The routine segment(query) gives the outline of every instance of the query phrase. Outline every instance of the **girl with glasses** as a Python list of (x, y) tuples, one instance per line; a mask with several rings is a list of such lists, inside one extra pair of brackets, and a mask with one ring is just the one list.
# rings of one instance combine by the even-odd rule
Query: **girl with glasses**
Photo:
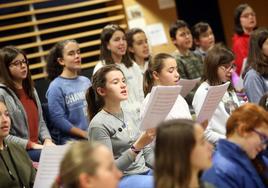
[(8, 46), (1, 49), (0, 52), (1, 59), (0, 60), (0, 100), (5, 102), (12, 121), (12, 126), (10, 131), (10, 135), (7, 136), (7, 140), (17, 143), (27, 149), (28, 153), (33, 161), (39, 161), (40, 154), (42, 149), (44, 145), (53, 145), (50, 134), (45, 123), (43, 119), (42, 110), (41, 104), (37, 93), (34, 87), (33, 83), (29, 69), (28, 60), (25, 53), (15, 47)]
[(248, 103), (236, 109), (229, 118), (226, 125), (226, 133), (227, 139), (223, 139), (219, 140), (217, 147), (212, 160), (213, 164), (211, 168), (204, 173), (203, 180), (213, 183), (217, 187), (223, 187), (264, 188), (268, 186), (268, 181), (267, 156), (264, 156), (262, 152), (266, 149), (268, 141), (268, 112), (260, 106), (250, 103)]
[[(204, 69), (204, 80), (197, 90), (194, 97), (192, 104), (196, 114), (199, 114), (201, 108), (207, 94), (209, 86), (216, 86), (230, 81), (233, 69), (234, 55), (232, 51), (228, 49), (221, 45), (217, 44), (210, 50), (205, 58)], [(214, 113), (205, 131), (205, 136), (211, 143), (215, 144), (221, 138), (225, 138), (226, 130), (225, 125), (227, 120), (231, 113), (236, 107), (240, 106), (240, 101), (231, 85), (224, 95)]]
[(233, 43), (232, 49), (234, 52), (235, 56), (235, 60), (234, 64), (236, 65), (236, 72), (238, 75), (242, 74), (241, 70), (244, 62), (248, 55), (248, 49), (249, 39), (250, 35), (255, 28), (256, 30), (257, 24), (257, 22), (255, 13), (253, 9), (247, 4), (241, 4), (235, 9), (234, 18), (234, 24), (235, 33), (232, 39), (232, 45)]

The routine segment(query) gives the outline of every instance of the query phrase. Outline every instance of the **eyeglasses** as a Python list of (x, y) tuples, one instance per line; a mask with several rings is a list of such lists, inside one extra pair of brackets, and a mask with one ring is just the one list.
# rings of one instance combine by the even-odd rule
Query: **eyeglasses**
[(250, 16), (255, 17), (256, 15), (256, 13), (252, 12), (251, 13), (247, 13), (243, 15), (242, 15), (239, 17), (245, 18), (249, 18)]
[(253, 129), (253, 133), (254, 132), (260, 137), (261, 143), (261, 144), (266, 145), (268, 145), (268, 136), (267, 136), (263, 133), (260, 132), (255, 129)]
[(228, 66), (224, 65), (219, 66), (225, 71), (230, 71), (234, 69), (236, 67), (234, 66), (236, 65), (232, 64)]
[(28, 61), (24, 59), (22, 60), (17, 60), (13, 62), (10, 63), (10, 66), (13, 66), (18, 67), (23, 65), (23, 64), (27, 65), (28, 63)]

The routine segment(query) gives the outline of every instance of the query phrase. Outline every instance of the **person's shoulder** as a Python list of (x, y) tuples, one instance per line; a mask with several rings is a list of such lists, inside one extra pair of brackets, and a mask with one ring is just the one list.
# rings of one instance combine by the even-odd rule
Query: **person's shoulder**
[(257, 79), (261, 77), (259, 73), (255, 70), (252, 68), (246, 73), (246, 74), (244, 78), (245, 82), (247, 80), (253, 80)]
[(86, 82), (90, 83), (90, 79), (88, 77), (81, 75), (79, 77), (78, 75), (78, 80), (83, 81), (81, 82)]
[(97, 113), (92, 119), (91, 121), (90, 119), (90, 127), (102, 127), (102, 125), (107, 119), (106, 115), (101, 111)]
[(20, 145), (16, 143), (9, 141), (5, 141), (7, 145), (11, 150), (15, 150), (21, 153), (25, 153), (25, 149)]

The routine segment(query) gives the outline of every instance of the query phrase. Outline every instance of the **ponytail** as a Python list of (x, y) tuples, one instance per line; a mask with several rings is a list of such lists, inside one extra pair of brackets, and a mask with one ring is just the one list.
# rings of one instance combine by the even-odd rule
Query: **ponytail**
[(90, 119), (94, 119), (92, 118), (101, 110), (104, 105), (103, 99), (98, 100), (98, 97), (94, 90), (92, 86), (87, 90), (86, 95), (86, 99), (88, 106), (88, 114)]
[(143, 85), (144, 94), (145, 96), (149, 93), (150, 93), (152, 88), (154, 84), (153, 74), (151, 70), (149, 69), (147, 69), (144, 74), (144, 78)]

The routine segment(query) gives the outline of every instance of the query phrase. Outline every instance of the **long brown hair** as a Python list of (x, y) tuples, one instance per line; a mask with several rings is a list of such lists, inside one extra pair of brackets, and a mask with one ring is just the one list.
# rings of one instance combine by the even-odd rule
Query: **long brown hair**
[[(120, 31), (124, 33), (125, 36), (125, 30), (118, 25), (114, 24), (109, 24), (103, 28), (100, 38), (101, 38), (100, 53), (100, 60), (105, 62), (105, 64), (113, 64), (115, 63), (112, 57), (111, 51), (107, 48), (107, 46), (109, 43), (109, 42), (113, 35), (116, 31)], [(125, 55), (123, 55), (122, 59), (122, 63), (128, 68), (132, 66), (133, 64), (128, 54), (128, 50), (127, 50)]]
[(31, 74), (29, 68), (28, 60), (25, 53), (21, 50), (13, 46), (5, 46), (7, 47), (3, 47), (0, 51), (1, 60), (0, 67), (0, 82), (7, 86), (10, 89), (17, 95), (18, 95), (17, 90), (14, 83), (13, 78), (9, 69), (9, 67), (12, 61), (20, 54), (22, 54), (27, 64), (27, 74), (26, 78), (22, 81), (22, 86), (23, 88), (27, 94), (31, 99), (35, 100), (34, 91), (34, 86), (33, 82), (31, 78)]
[(250, 35), (249, 48), (248, 61), (250, 66), (257, 72), (262, 75), (267, 76), (268, 76), (268, 57), (264, 55), (262, 48), (262, 47), (264, 43), (268, 38), (268, 29), (266, 28), (260, 28), (252, 32), (251, 37)]
[(103, 88), (105, 88), (107, 80), (106, 77), (107, 74), (112, 71), (119, 71), (124, 75), (120, 68), (117, 65), (113, 64), (109, 64), (111, 65), (107, 65), (99, 69), (93, 76), (92, 82), (92, 86), (87, 90), (86, 95), (86, 100), (88, 104), (88, 113), (91, 120), (103, 107), (105, 105), (104, 102), (103, 97), (98, 94), (97, 89), (98, 87)]
[(156, 142), (155, 149), (155, 166), (154, 170), (155, 178), (155, 188), (173, 188), (177, 187), (184, 188), (189, 188), (190, 181), (192, 173), (191, 169), (191, 153), (196, 143), (194, 130), (194, 126), (195, 122), (191, 120), (183, 119), (177, 119), (164, 122), (157, 128)]

